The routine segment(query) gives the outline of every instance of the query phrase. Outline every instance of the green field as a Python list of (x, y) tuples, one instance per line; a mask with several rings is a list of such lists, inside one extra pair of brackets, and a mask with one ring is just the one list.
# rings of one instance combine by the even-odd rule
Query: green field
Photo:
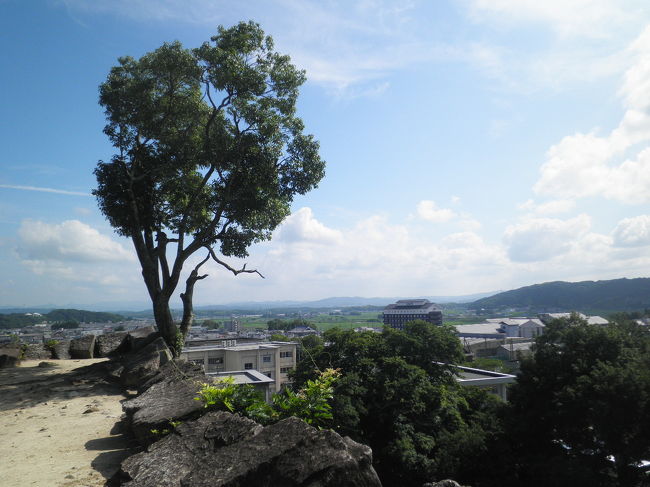
[[(355, 328), (364, 326), (369, 327), (383, 327), (382, 323), (378, 318), (378, 313), (375, 311), (371, 312), (362, 312), (352, 315), (331, 315), (327, 313), (322, 313), (315, 316), (305, 317), (303, 318), (319, 330), (324, 331), (336, 327), (347, 329)], [(243, 328), (254, 329), (258, 328), (267, 329), (267, 323), (272, 318), (264, 317), (239, 317), (240, 324)], [(290, 322), (294, 317), (284, 318)]]

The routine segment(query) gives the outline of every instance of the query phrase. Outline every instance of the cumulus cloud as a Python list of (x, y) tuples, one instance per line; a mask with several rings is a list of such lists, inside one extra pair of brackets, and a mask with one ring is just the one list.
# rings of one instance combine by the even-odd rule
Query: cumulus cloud
[(620, 221), (613, 232), (613, 240), (615, 245), (619, 247), (638, 247), (650, 245), (650, 215), (641, 215), (636, 217), (626, 218)]
[(546, 218), (532, 218), (507, 227), (504, 234), (504, 239), (508, 249), (508, 255), (513, 262), (528, 262), (545, 261), (569, 252), (573, 244), (586, 234), (591, 225), (591, 219), (583, 214), (573, 219), (565, 220)]
[(565, 213), (571, 210), (575, 207), (575, 201), (571, 200), (553, 200), (542, 203), (536, 203), (533, 199), (528, 199), (527, 201), (517, 206), (519, 209), (542, 215)]
[(20, 241), (17, 251), (21, 258), (25, 260), (46, 262), (51, 261), (59, 263), (68, 262), (85, 262), (134, 261), (134, 256), (119, 243), (100, 233), (95, 229), (77, 220), (70, 220), (57, 224), (50, 224), (39, 221), (26, 220), (21, 223), (18, 233)]
[(435, 223), (443, 223), (450, 220), (456, 216), (455, 212), (450, 209), (444, 208), (439, 208), (434, 201), (428, 200), (421, 200), (417, 206), (417, 215), (424, 220)]
[(303, 207), (288, 217), (282, 224), (276, 233), (276, 237), (280, 240), (291, 242), (308, 242), (320, 245), (325, 245), (338, 244), (342, 242), (342, 235), (340, 231), (329, 228), (314, 218), (311, 208), (307, 207)]
[[(549, 149), (546, 161), (540, 169), (540, 177), (534, 187), (536, 193), (564, 199), (572, 199), (590, 196), (599, 196), (629, 204), (638, 204), (650, 201), (650, 193), (647, 189), (650, 185), (650, 147), (646, 147), (650, 139), (650, 98), (648, 94), (650, 71), (650, 27), (647, 27), (630, 47), (636, 57), (636, 61), (627, 71), (620, 92), (626, 110), (618, 126), (607, 135), (600, 135), (595, 131), (567, 136)], [(627, 152), (640, 143), (644, 144), (633, 157), (627, 156)]]

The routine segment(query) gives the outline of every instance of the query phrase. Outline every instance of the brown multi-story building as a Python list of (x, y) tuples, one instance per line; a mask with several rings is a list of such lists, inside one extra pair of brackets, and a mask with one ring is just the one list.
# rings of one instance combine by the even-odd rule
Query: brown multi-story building
[(422, 320), (437, 325), (442, 325), (442, 311), (433, 303), (426, 299), (409, 299), (405, 300), (398, 300), (396, 303), (388, 305), (383, 312), (383, 321), (385, 326), (389, 326), (398, 329), (403, 329), (406, 323), (417, 320)]

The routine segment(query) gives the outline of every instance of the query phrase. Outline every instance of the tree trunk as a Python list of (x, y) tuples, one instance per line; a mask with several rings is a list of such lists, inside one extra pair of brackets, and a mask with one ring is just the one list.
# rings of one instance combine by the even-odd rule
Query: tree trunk
[(181, 352), (184, 341), (184, 337), (181, 338), (176, 324), (173, 319), (169, 305), (169, 297), (159, 294), (153, 302), (153, 311), (156, 325), (162, 337), (167, 344), (174, 357), (179, 357)]

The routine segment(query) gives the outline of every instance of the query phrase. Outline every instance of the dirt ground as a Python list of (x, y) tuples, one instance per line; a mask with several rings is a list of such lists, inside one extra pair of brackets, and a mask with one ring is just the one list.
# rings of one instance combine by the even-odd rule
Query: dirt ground
[(0, 369), (0, 486), (5, 487), (101, 487), (117, 470), (122, 459), (129, 455), (134, 443), (120, 433), (121, 402), (124, 396), (118, 387), (105, 382), (89, 365), (106, 359), (46, 361), (51, 367), (39, 367), (40, 361), (24, 361), (19, 368)]

